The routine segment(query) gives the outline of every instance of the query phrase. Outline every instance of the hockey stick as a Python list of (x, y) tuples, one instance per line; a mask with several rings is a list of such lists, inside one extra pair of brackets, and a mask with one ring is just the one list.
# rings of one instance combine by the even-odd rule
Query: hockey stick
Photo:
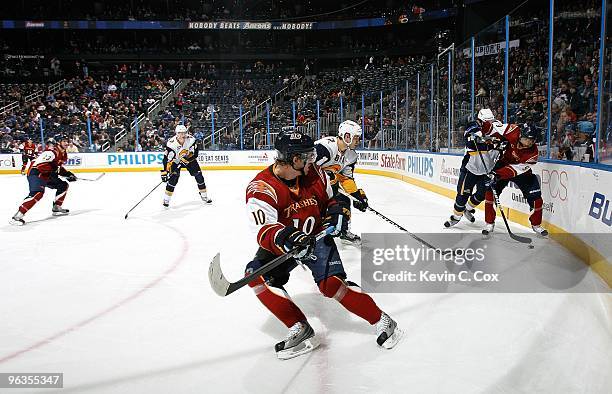
[[(499, 209), (509, 235), (512, 239), (521, 243), (531, 243), (532, 239), (528, 237), (517, 235), (512, 232), (510, 228), (506, 217), (504, 213), (503, 208), (500, 203), (499, 197), (496, 191), (494, 186), (491, 186), (490, 188), (494, 197), (494, 201), (496, 205)], [(475, 146), (481, 160), (486, 173), (489, 174), (489, 171), (487, 167), (482, 154), (476, 142)]]
[(161, 181), (148, 193), (137, 203), (126, 213), (124, 219), (127, 219), (129, 214), (130, 213), (141, 203), (151, 194), (162, 184), (165, 182), (163, 181)]
[[(209, 266), (208, 275), (210, 284), (215, 293), (222, 297), (224, 297), (236, 291), (254, 280), (258, 277), (264, 275), (294, 256), (294, 255), (298, 248), (295, 248), (290, 251), (274, 259), (250, 274), (235, 282), (229, 282), (226, 278), (222, 271), (220, 263), (220, 252), (215, 256)], [(316, 235), (316, 239), (317, 241), (323, 238), (334, 230), (334, 227), (330, 227)]]
[[(148, 193), (137, 203), (126, 213), (124, 219), (127, 219), (129, 214), (130, 213), (141, 203), (162, 184), (166, 182), (162, 181), (159, 183)], [(174, 175), (182, 169), (182, 165), (179, 165), (174, 172), (171, 173), (169, 177), (173, 176)]]
[[(368, 205), (367, 209), (402, 231), (406, 233), (414, 239), (431, 249), (440, 249), (435, 247), (415, 234), (406, 229), (383, 214)], [(345, 196), (348, 197), (354, 201), (356, 201), (355, 197), (352, 196), (344, 191), (339, 189), (339, 192)], [(440, 253), (443, 255), (455, 253), (451, 250), (449, 250)]]
[(106, 173), (101, 173), (100, 175), (95, 178), (91, 179), (89, 178), (85, 178), (77, 177), (78, 180), (87, 181), (95, 182), (96, 181), (100, 180), (105, 174)]

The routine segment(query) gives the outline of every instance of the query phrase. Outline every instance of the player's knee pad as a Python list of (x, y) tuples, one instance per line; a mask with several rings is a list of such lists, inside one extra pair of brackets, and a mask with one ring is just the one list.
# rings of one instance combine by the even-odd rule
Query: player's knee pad
[(325, 297), (332, 298), (336, 299), (337, 301), (341, 301), (349, 290), (356, 290), (360, 288), (354, 282), (348, 281), (338, 276), (333, 275), (319, 282), (318, 286), (320, 291)]
[[(260, 284), (266, 284), (270, 286), (278, 288), (285, 291), (283, 286), (288, 282), (289, 278), (289, 273), (277, 271), (273, 270), (271, 274), (259, 277), (249, 284), (250, 287), (254, 287)], [(250, 275), (265, 264), (262, 260), (253, 260), (246, 265), (245, 272), (245, 276)]]
[(477, 187), (475, 192), (470, 196), (469, 200), (471, 205), (475, 207), (479, 205), (481, 202), (485, 200), (485, 188), (483, 187)]
[(193, 176), (197, 176), (198, 173), (201, 174), (201, 170), (199, 166), (197, 164), (195, 165), (191, 165), (191, 162), (190, 164), (187, 168), (190, 175)]
[(45, 191), (44, 188), (41, 190), (30, 190), (28, 195), (27, 198), (33, 198), (38, 196), (37, 200), (38, 199), (42, 198), (43, 195)]
[(539, 200), (542, 201), (541, 194), (541, 190), (539, 186), (537, 188), (533, 188), (527, 191), (525, 196), (530, 207), (533, 209), (534, 203)]
[(68, 183), (64, 181), (60, 181), (56, 189), (57, 190), (57, 194), (60, 194), (66, 191), (67, 191), (68, 187), (69, 187)]

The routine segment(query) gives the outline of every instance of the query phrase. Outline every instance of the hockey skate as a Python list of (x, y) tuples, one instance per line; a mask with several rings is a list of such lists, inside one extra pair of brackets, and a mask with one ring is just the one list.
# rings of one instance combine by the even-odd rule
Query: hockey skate
[(320, 343), (314, 331), (308, 322), (298, 322), (291, 327), (287, 336), (284, 340), (275, 345), (275, 350), (279, 359), (284, 360), (290, 359), (309, 352), (318, 347)]
[(475, 219), (474, 215), (475, 213), (475, 209), (468, 209), (466, 208), (464, 212), (464, 217), (472, 223), (474, 223), (476, 219)]
[(205, 204), (211, 204), (212, 202), (212, 200), (207, 196), (207, 192), (200, 192), (200, 196), (202, 200)]
[(490, 237), (494, 230), (495, 224), (493, 223), (489, 224), (488, 222), (485, 227), (482, 231), (482, 235), (487, 238)]
[(457, 224), (461, 219), (461, 217), (458, 217), (454, 215), (451, 215), (449, 219), (444, 223), (444, 227), (447, 228), (449, 228)]
[(52, 211), (52, 215), (55, 216), (60, 216), (67, 215), (69, 212), (69, 210), (61, 207), (60, 205), (53, 205)]
[(538, 225), (536, 226), (532, 225), (532, 230), (538, 235), (542, 237), (544, 237), (548, 236), (548, 231), (542, 227)]
[(382, 347), (386, 349), (390, 349), (394, 347), (401, 340), (403, 336), (403, 331), (397, 327), (397, 323), (386, 314), (387, 313), (382, 312), (381, 317), (378, 323), (376, 323), (377, 344)]
[(25, 225), (25, 221), (23, 219), (23, 215), (21, 212), (17, 212), (11, 219), (9, 222), (12, 225), (18, 226), (22, 226)]
[(339, 237), (342, 242), (346, 244), (350, 244), (356, 246), (361, 246), (361, 237), (355, 234), (354, 234), (349, 230), (347, 230), (347, 231), (340, 234)]

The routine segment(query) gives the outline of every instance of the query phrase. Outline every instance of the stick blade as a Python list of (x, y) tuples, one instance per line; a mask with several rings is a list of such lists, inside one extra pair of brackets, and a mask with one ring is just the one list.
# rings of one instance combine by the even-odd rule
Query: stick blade
[(509, 233), (510, 237), (515, 240), (521, 243), (525, 243), (528, 244), (532, 243), (532, 239), (528, 237), (524, 237), (513, 233)]
[(228, 294), (228, 290), (230, 286), (230, 282), (226, 279), (221, 269), (220, 260), (220, 253), (217, 253), (211, 262), (209, 266), (208, 275), (210, 284), (213, 290), (218, 296), (224, 297)]

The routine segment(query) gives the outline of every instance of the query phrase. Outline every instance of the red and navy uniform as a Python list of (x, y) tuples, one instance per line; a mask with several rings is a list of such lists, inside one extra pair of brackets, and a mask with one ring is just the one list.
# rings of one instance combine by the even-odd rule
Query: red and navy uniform
[(32, 142), (28, 141), (23, 145), (22, 150), (22, 170), (21, 168), (22, 173), (24, 172), (29, 161), (33, 161), (35, 159), (36, 155), (36, 146), (37, 145)]
[(57, 145), (46, 149), (31, 163), (28, 169), (27, 176), (29, 187), (29, 193), (19, 208), (19, 210), (23, 215), (32, 208), (43, 196), (45, 191), (45, 187), (56, 189), (56, 195), (54, 201), (54, 205), (61, 206), (66, 196), (68, 187), (68, 183), (58, 177), (59, 175), (66, 176), (72, 174), (62, 166), (67, 160), (67, 152)]
[[(246, 191), (246, 201), (249, 221), (259, 247), (255, 257), (246, 267), (246, 274), (251, 273), (286, 251), (281, 241), (283, 234), (295, 228), (307, 234), (318, 234), (322, 229), (323, 218), (328, 208), (339, 203), (333, 199), (333, 193), (329, 179), (322, 170), (315, 166), (311, 166), (308, 174), (300, 176), (291, 182), (281, 179), (275, 175), (273, 165), (260, 172), (249, 184)], [(374, 324), (380, 320), (381, 311), (370, 296), (361, 292), (356, 284), (346, 280), (346, 275), (335, 243), (318, 240), (313, 253), (316, 259), (305, 258), (302, 263), (309, 268), (321, 293), (327, 297), (334, 298), (351, 312)], [(296, 304), (290, 299), (283, 286), (288, 282), (290, 273), (298, 264), (293, 258), (284, 264), (250, 283), (258, 299), (280, 320), (288, 327), (307, 320)]]
[[(536, 143), (528, 148), (522, 147), (519, 143), (521, 136), (521, 132), (519, 126), (514, 124), (510, 124), (494, 130), (491, 134), (493, 137), (497, 137), (507, 142), (507, 146), (501, 158), (495, 167), (494, 171), (499, 180), (495, 183), (495, 189), (499, 195), (511, 180), (520, 190), (531, 208), (529, 220), (533, 226), (540, 225), (542, 221), (542, 211), (543, 201), (541, 197), (541, 191), (539, 182), (535, 174), (533, 174), (531, 167), (537, 163), (538, 157), (538, 151)], [(493, 201), (494, 199), (492, 191), (488, 190), (485, 196), (486, 203), (485, 208), (485, 221), (493, 224), (496, 214)]]

